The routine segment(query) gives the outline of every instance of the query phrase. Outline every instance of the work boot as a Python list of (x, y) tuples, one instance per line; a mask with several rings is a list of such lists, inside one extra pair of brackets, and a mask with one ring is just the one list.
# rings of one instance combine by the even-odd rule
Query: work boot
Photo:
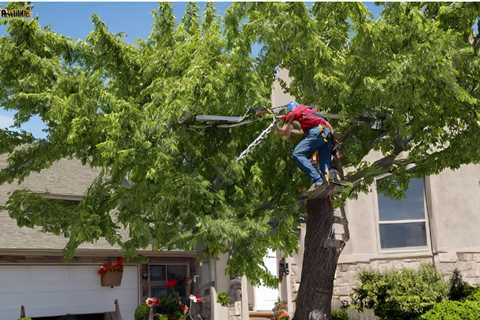
[(329, 170), (326, 176), (327, 176), (327, 181), (330, 183), (339, 183), (340, 181), (339, 175), (337, 170), (333, 168)]
[(309, 196), (307, 197), (313, 198), (319, 195), (327, 188), (328, 184), (322, 180), (319, 180), (311, 185), (309, 189), (308, 189), (306, 193)]

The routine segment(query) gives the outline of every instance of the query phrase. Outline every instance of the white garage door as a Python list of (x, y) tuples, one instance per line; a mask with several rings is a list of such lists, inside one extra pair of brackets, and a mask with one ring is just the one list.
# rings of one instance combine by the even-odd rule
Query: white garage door
[(20, 306), (25, 305), (27, 316), (34, 317), (71, 314), (103, 313), (113, 311), (114, 307), (114, 300), (118, 299), (121, 312), (124, 320), (133, 320), (133, 316), (138, 300), (138, 275), (136, 266), (125, 266), (121, 286), (113, 288), (101, 287), (97, 271), (99, 266), (93, 265), (47, 266), (31, 265), (33, 266), (0, 266), (0, 320), (18, 320)]

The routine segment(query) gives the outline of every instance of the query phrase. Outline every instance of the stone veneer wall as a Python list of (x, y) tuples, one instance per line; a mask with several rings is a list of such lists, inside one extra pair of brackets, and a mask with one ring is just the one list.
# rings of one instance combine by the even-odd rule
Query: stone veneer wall
[(349, 263), (344, 263), (338, 264), (335, 280), (334, 293), (334, 299), (342, 301), (351, 302), (350, 295), (353, 291), (353, 288), (357, 286), (358, 282), (358, 273), (364, 270), (373, 270), (382, 272), (393, 269), (408, 268), (414, 269), (425, 263), (432, 263), (432, 259), (427, 257), (423, 257), (421, 258), (395, 259), (383, 259), (373, 260), (369, 262)]
[[(435, 268), (444, 275), (445, 280), (449, 279), (454, 269), (457, 268), (463, 276), (463, 280), (473, 285), (480, 285), (480, 252), (457, 252), (447, 258), (441, 256), (442, 254), (436, 255), (434, 259), (430, 257), (395, 258), (389, 259), (374, 259), (369, 262), (343, 263), (338, 264), (335, 280), (334, 295), (334, 305), (340, 305), (340, 301), (351, 302), (350, 294), (353, 292), (353, 289), (358, 283), (357, 273), (363, 270), (370, 270), (385, 271), (393, 269), (406, 268), (417, 268), (423, 263), (432, 264), (435, 259)], [(300, 271), (296, 263), (296, 259), (293, 259), (290, 270), (292, 276), (291, 287), (294, 299), (296, 296), (300, 282)]]
[(463, 280), (473, 285), (480, 285), (480, 252), (456, 252), (456, 260), (455, 257), (451, 260), (442, 259), (441, 255), (436, 263), (437, 269), (446, 277), (450, 275), (456, 267), (460, 271), (463, 277)]

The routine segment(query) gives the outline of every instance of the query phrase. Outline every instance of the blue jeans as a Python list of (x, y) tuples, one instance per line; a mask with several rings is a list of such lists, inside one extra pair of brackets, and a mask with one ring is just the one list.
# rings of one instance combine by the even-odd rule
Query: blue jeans
[[(333, 143), (331, 138), (328, 138), (326, 143), (321, 133), (319, 127), (312, 127), (300, 142), (295, 147), (292, 156), (299, 168), (309, 176), (313, 183), (323, 182), (322, 173), (331, 168), (331, 163)], [(313, 153), (318, 150), (319, 152), (320, 171), (311, 163), (310, 159)], [(330, 133), (329, 129), (325, 128), (323, 134), (327, 135)]]

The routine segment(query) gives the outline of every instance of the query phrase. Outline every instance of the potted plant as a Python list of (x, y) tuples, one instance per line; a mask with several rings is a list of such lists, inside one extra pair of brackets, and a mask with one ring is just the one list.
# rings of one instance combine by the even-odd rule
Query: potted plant
[(168, 316), (163, 314), (156, 313), (154, 312), (155, 308), (156, 308), (160, 306), (160, 301), (158, 298), (154, 297), (150, 297), (145, 300), (145, 303), (144, 303), (140, 305), (136, 308), (135, 313), (134, 319), (137, 320), (168, 320)]
[(290, 320), (288, 312), (287, 303), (278, 301), (280, 302), (278, 302), (276, 303), (272, 311), (273, 311), (274, 317), (273, 319), (276, 320)]
[(217, 295), (217, 302), (221, 305), (225, 307), (229, 306), (231, 304), (231, 300), (229, 294), (225, 292), (222, 292)]
[(111, 287), (120, 286), (123, 274), (123, 257), (119, 257), (113, 262), (109, 261), (102, 264), (99, 269), (98, 273), (101, 277), (101, 286), (107, 287)]

